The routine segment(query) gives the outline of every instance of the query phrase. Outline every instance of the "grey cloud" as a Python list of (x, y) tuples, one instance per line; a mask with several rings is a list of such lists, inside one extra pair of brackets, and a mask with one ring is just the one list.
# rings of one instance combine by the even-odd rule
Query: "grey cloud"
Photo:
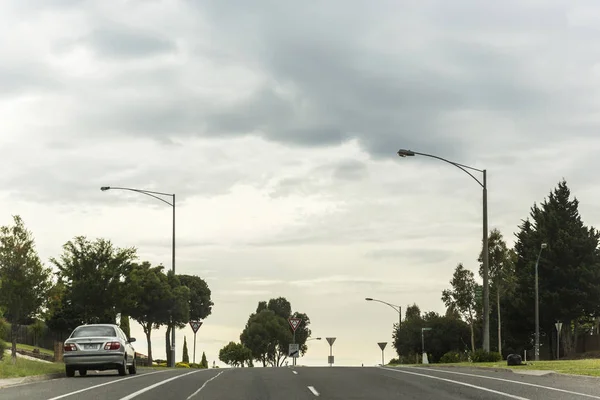
[(108, 26), (110, 27), (96, 29), (88, 36), (84, 40), (97, 52), (102, 56), (124, 58), (133, 58), (163, 54), (172, 52), (176, 50), (175, 43), (171, 40), (152, 33), (133, 29), (121, 26)]
[(379, 259), (399, 259), (406, 260), (420, 265), (437, 263), (451, 258), (455, 253), (451, 251), (440, 249), (423, 248), (421, 249), (403, 249), (386, 248), (382, 249), (374, 250), (366, 254), (366, 258)]
[(7, 61), (0, 64), (0, 98), (5, 97), (12, 97), (27, 93), (48, 93), (55, 92), (64, 88), (64, 86), (57, 77), (54, 71), (49, 70), (47, 66), (37, 62), (27, 64), (15, 65)]

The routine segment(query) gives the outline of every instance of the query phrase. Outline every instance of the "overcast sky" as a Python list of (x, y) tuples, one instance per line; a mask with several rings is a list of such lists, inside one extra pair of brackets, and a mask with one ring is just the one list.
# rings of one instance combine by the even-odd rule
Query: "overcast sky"
[[(514, 231), (533, 203), (541, 201), (564, 176), (579, 201), (585, 223), (600, 226), (599, 150), (600, 4), (597, 0), (510, 0), (499, 2), (472, 0), (372, 1), (122, 0), (4, 0), (0, 7), (0, 224), (11, 223), (11, 215), (19, 213), (34, 234), (43, 261), (60, 254), (62, 244), (76, 235), (110, 238), (119, 247), (137, 246), (141, 259), (170, 266), (171, 214), (167, 206), (146, 196), (98, 190), (103, 184), (177, 193), (177, 272), (202, 276), (210, 286), (216, 306), (198, 333), (197, 361), (204, 350), (211, 365), (223, 344), (236, 340), (258, 301), (285, 295), (295, 310), (309, 314), (313, 336), (335, 336), (336, 365), (371, 365), (380, 361), (379, 341), (391, 341), (392, 324), (398, 320), (392, 308), (363, 300), (369, 296), (404, 306), (415, 301), (423, 310), (445, 311), (440, 298), (458, 262), (477, 272), (482, 230), (481, 187), (459, 169), (427, 157), (398, 158), (397, 149), (408, 148), (488, 170), (490, 229), (498, 227), (512, 245)], [(313, 341), (302, 364), (325, 364), (329, 350), (326, 342)], [(164, 358), (164, 332), (153, 334), (154, 357)], [(147, 351), (140, 327), (133, 327), (137, 350)], [(193, 339), (190, 327), (177, 333), (179, 359), (184, 336)]]

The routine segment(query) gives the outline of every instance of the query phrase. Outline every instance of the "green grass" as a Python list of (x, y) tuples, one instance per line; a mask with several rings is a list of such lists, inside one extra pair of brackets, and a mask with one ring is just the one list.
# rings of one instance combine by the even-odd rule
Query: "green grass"
[[(36, 347), (24, 344), (21, 344), (17, 343), (17, 349), (29, 351), (33, 351)], [(40, 353), (46, 354), (52, 356), (54, 356), (54, 351), (47, 349), (39, 347), (37, 347), (40, 351)], [(10, 349), (11, 344), (7, 343), (8, 348)]]
[(45, 363), (37, 361), (20, 358), (17, 358), (16, 362), (13, 366), (10, 354), (6, 354), (1, 361), (0, 359), (0, 379), (21, 377), (47, 374), (64, 372), (64, 363)]
[[(426, 367), (452, 366), (463, 367), (478, 367), (502, 369), (510, 369), (514, 371), (525, 370), (539, 370), (552, 371), (567, 374), (593, 376), (600, 376), (600, 359), (582, 359), (579, 360), (538, 361), (538, 362), (527, 361), (527, 365), (517, 366), (508, 366), (506, 361), (481, 363), (472, 363), (466, 362), (462, 363), (418, 365)], [(417, 364), (412, 365), (417, 366)]]

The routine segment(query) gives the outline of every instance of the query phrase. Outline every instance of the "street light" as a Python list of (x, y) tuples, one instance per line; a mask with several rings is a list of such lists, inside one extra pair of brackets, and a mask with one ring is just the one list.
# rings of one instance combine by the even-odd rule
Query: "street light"
[(318, 338), (310, 338), (305, 341), (318, 340), (322, 340), (322, 338), (320, 337), (316, 337)]
[[(172, 271), (175, 276), (175, 265), (176, 243), (175, 229), (176, 225), (175, 210), (176, 212), (175, 201), (175, 194), (164, 193), (160, 192), (145, 190), (131, 188), (103, 186), (100, 191), (117, 190), (122, 190), (131, 191), (152, 197), (172, 207)], [(173, 325), (171, 335), (171, 352), (172, 358), (171, 363), (171, 367), (175, 367), (175, 327)], [(172, 202), (168, 201), (161, 197), (172, 197)]]
[[(424, 331), (429, 331), (433, 329), (429, 327), (423, 327), (425, 328), (421, 328), (422, 347), (422, 362), (426, 360), (428, 361), (427, 358), (425, 351), (424, 344)], [(427, 363), (428, 365), (428, 362)]]
[(387, 302), (371, 298), (365, 298), (366, 301), (373, 301), (388, 305), (389, 306), (395, 310), (398, 314), (399, 318), (398, 322), (399, 324), (398, 328), (400, 328), (401, 320), (401, 306), (395, 305), (392, 304)]
[(541, 255), (543, 250), (547, 247), (547, 243), (541, 243), (540, 249), (538, 255), (535, 265), (535, 351), (535, 361), (539, 361), (540, 334), (539, 323), (539, 295), (538, 272), (538, 266)]
[[(397, 154), (401, 157), (408, 157), (418, 155), (434, 158), (450, 164), (460, 169), (476, 181), (483, 188), (483, 294), (484, 302), (483, 306), (484, 310), (483, 317), (483, 348), (486, 352), (490, 350), (489, 335), (489, 259), (488, 234), (487, 184), (487, 173), (485, 169), (481, 170), (462, 164), (457, 163), (434, 155), (412, 151), (413, 150), (400, 149)], [(482, 174), (482, 179), (481, 181), (467, 170), (472, 170)]]

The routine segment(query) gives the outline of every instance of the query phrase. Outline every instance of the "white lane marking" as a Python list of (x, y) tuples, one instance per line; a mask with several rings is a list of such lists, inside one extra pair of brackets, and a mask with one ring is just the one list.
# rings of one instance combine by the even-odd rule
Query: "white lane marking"
[(400, 369), (381, 368), (387, 370), (393, 371), (401, 373), (414, 375), (447, 382), (468, 387), (484, 391), (506, 397), (518, 400), (530, 400), (530, 399), (506, 393), (483, 387), (462, 382), (444, 378), (437, 377), (435, 376), (405, 371)]
[(291, 371), (296, 375), (299, 373), (296, 371)]
[[(528, 386), (550, 390), (569, 394), (574, 395), (596, 399), (600, 399), (600, 397), (583, 393), (577, 392), (546, 386), (530, 383), (512, 380), (500, 378), (481, 375), (450, 371), (435, 369), (431, 368), (428, 370), (439, 372), (451, 374), (467, 376), (480, 378), (512, 383), (521, 385)], [(404, 367), (409, 368), (420, 369), (414, 367)]]
[(318, 397), (319, 395), (318, 391), (312, 386), (308, 386), (308, 388), (314, 395)]
[(140, 374), (126, 378), (118, 379), (86, 388), (72, 392), (58, 396), (48, 399), (49, 400), (57, 400), (87, 391), (100, 387), (125, 381), (132, 379), (138, 378), (155, 374), (167, 372), (168, 370), (163, 371), (159, 371), (147, 373)]
[(198, 390), (189, 396), (186, 400), (188, 400), (190, 399), (202, 391), (206, 386), (209, 382), (215, 379), (225, 371), (221, 371), (215, 376), (206, 381)]
[(126, 396), (121, 398), (120, 400), (129, 400), (134, 398), (140, 395), (157, 387), (165, 384), (172, 381), (201, 371), (193, 371), (188, 373), (180, 375), (175, 376), (171, 378), (158, 382), (145, 388), (139, 390)]

